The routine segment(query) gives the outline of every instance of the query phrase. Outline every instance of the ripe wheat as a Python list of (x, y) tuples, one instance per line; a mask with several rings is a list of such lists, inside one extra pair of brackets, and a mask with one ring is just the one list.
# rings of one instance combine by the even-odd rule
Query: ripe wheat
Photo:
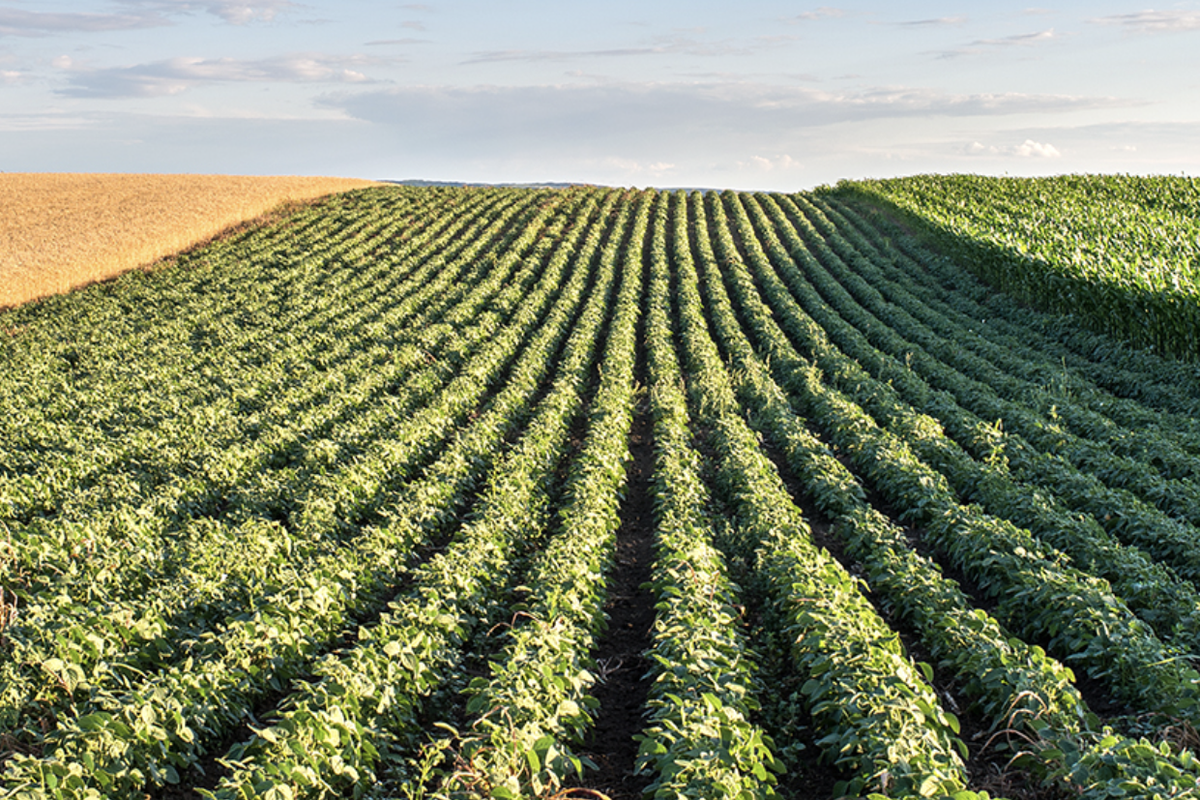
[(270, 177), (197, 175), (56, 173), (0, 173), (0, 309), (117, 276), (127, 270), (148, 264), (214, 236), (234, 224), (262, 215), (282, 203), (300, 201), (372, 184), (364, 180), (317, 177)]

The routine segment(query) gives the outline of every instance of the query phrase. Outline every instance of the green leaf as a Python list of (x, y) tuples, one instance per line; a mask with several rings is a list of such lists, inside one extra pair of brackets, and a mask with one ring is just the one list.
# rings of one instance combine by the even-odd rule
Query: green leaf
[(934, 795), (941, 790), (942, 780), (936, 776), (930, 776), (926, 777), (921, 783), (918, 789), (919, 795), (923, 797), (929, 797)]

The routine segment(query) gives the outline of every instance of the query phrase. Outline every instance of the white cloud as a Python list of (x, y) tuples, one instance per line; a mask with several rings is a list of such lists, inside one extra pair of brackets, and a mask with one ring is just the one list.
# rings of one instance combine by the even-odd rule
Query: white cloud
[(301, 7), (301, 4), (288, 0), (123, 0), (125, 5), (143, 8), (156, 12), (169, 13), (187, 13), (198, 10), (214, 15), (231, 24), (242, 25), (257, 21), (269, 22), (274, 20), (276, 16), (284, 12)]
[(794, 16), (792, 19), (806, 21), (810, 21), (834, 18), (840, 18), (846, 16), (848, 12), (842, 9), (831, 7), (820, 7), (813, 11), (804, 12)]
[(1014, 156), (1023, 157), (1056, 158), (1061, 157), (1059, 150), (1051, 144), (1047, 143), (1041, 143), (1028, 139), (1013, 150)]
[(0, 70), (0, 82), (6, 85), (15, 85), (24, 81), (25, 76), (22, 72), (14, 70)]
[(1006, 156), (1022, 158), (1060, 158), (1062, 154), (1053, 144), (1037, 142), (1031, 139), (1026, 139), (1022, 144), (1013, 146), (1004, 146), (986, 145), (980, 142), (976, 141), (965, 147), (964, 151), (967, 155), (980, 156)]
[[(845, 92), (823, 91), (802, 85), (782, 86), (759, 83), (678, 83), (601, 83), (530, 86), (395, 86), (330, 92), (317, 100), (319, 108), (339, 111), (378, 132), (395, 150), (448, 159), (463, 165), (507, 163), (597, 165), (613, 153), (628, 156), (640, 166), (662, 162), (680, 165), (671, 178), (695, 185), (700, 177), (676, 178), (694, 174), (698, 164), (713, 165), (763, 181), (785, 182), (835, 167), (801, 155), (818, 151), (843, 153), (850, 141), (894, 142), (899, 127), (955, 124), (1017, 116), (1058, 121), (1075, 110), (1129, 105), (1111, 98), (1013, 94), (956, 95), (925, 88), (887, 87)], [(605, 174), (632, 175), (630, 164), (621, 170), (605, 165)]]
[(278, 13), (296, 7), (296, 4), (285, 0), (258, 0), (252, 3), (245, 3), (234, 0), (224, 0), (206, 4), (206, 10), (232, 24), (241, 25), (257, 20), (264, 21), (272, 21)]
[(44, 36), (72, 32), (89, 33), (139, 29), (172, 25), (170, 16), (200, 11), (214, 15), (231, 24), (242, 25), (257, 21), (269, 22), (282, 12), (301, 7), (298, 3), (287, 0), (122, 0), (121, 4), (127, 9), (127, 13), (61, 12), (30, 11), (14, 8), (0, 8), (0, 36)]
[(1200, 122), (1146, 122), (1127, 120), (1075, 126), (1057, 124), (1052, 127), (1025, 128), (1020, 131), (1021, 138), (1029, 138), (1040, 141), (1051, 140), (1058, 142), (1065, 140), (1069, 142), (1072, 151), (1136, 146), (1139, 153), (1148, 153), (1164, 150), (1188, 155), (1187, 163), (1194, 163), (1198, 157), (1194, 145), (1200, 138)]
[(384, 62), (360, 56), (345, 57), (320, 54), (295, 54), (259, 60), (221, 59), (204, 59), (196, 57), (179, 57), (163, 61), (125, 67), (93, 69), (74, 69), (67, 58), (61, 66), (71, 70), (70, 84), (57, 92), (65, 96), (98, 98), (149, 97), (176, 95), (195, 86), (216, 82), (355, 83), (369, 83), (367, 76), (356, 67)]
[(648, 163), (635, 159), (622, 156), (611, 155), (600, 159), (597, 162), (600, 167), (611, 174), (618, 175), (623, 179), (632, 179), (648, 175), (653, 178), (660, 178), (676, 170), (676, 164), (663, 161), (657, 161)]
[(954, 26), (965, 24), (969, 19), (964, 16), (954, 16), (905, 21), (896, 24), (901, 26), (922, 27), (931, 27)]
[(1005, 37), (975, 40), (971, 45), (999, 47), (1020, 46), (1027, 46), (1059, 38), (1055, 33), (1054, 28), (1042, 31), (1023, 34), (1012, 35)]
[(979, 39), (961, 47), (935, 52), (938, 57), (946, 59), (978, 54), (988, 49), (1019, 47), (1027, 47), (1062, 39), (1061, 35), (1057, 34), (1053, 28), (1041, 31), (986, 39)]
[(0, 115), (0, 132), (26, 132), (76, 130), (88, 129), (94, 126), (94, 121), (78, 116), (67, 116), (66, 114), (51, 112), (27, 114), (6, 114)]
[(1110, 15), (1092, 19), (1088, 21), (1099, 24), (1117, 25), (1136, 33), (1157, 33), (1200, 30), (1200, 12), (1181, 10), (1165, 11), (1145, 10), (1137, 13)]
[(411, 38), (403, 38), (399, 39), (375, 40), (366, 42), (364, 46), (389, 46), (402, 45), (427, 44), (431, 41), (427, 39)]
[(1119, 107), (1140, 104), (1111, 97), (1096, 97), (1018, 93), (1014, 92), (1003, 93), (948, 94), (935, 90), (916, 87), (881, 87), (855, 92), (826, 93), (814, 91), (812, 100), (819, 106), (842, 110), (847, 118), (873, 118), (891, 116), (936, 115), (959, 116), (984, 116), (1050, 112)]
[(744, 56), (781, 46), (793, 40), (789, 37), (778, 36), (774, 37), (758, 37), (750, 42), (740, 43), (725, 41), (704, 42), (684, 37), (660, 37), (646, 46), (579, 51), (557, 50), (500, 50), (479, 52), (463, 62), (467, 64), (512, 61), (540, 62), (553, 61), (565, 61), (586, 58), (636, 57), (649, 56), (682, 55), (709, 57)]
[(43, 36), (71, 32), (104, 32), (161, 26), (170, 24), (168, 20), (154, 11), (128, 14), (113, 14), (70, 12), (39, 12), (10, 8), (0, 8), (0, 36)]
[(736, 162), (738, 169), (751, 169), (762, 172), (770, 172), (797, 169), (802, 168), (802, 164), (794, 159), (788, 154), (772, 156), (762, 156), (756, 155), (752, 156), (746, 161), (740, 161)]

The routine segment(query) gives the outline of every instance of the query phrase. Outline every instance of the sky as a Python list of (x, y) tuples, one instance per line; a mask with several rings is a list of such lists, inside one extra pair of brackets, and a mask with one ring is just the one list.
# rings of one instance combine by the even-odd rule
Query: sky
[(1200, 174), (1200, 0), (1145, 7), (1140, 0), (1031, 6), (1002, 2), (843, 2), (828, 6), (774, 1), (431, 0), (425, 3), (299, 0), (0, 0), (0, 171), (274, 174), (488, 182), (585, 182), (605, 185), (795, 190), (852, 179), (940, 172), (1030, 175), (1073, 173)]

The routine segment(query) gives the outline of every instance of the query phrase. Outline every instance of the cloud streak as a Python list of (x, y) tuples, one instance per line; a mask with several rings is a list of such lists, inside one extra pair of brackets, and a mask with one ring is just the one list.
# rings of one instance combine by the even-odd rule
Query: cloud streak
[(1053, 29), (1046, 30), (1029, 33), (1012, 35), (1004, 37), (974, 40), (971, 46), (1005, 47), (1020, 46), (1028, 46), (1060, 38)]
[(840, 18), (847, 16), (848, 12), (842, 9), (831, 7), (820, 7), (815, 10), (798, 14), (791, 18), (792, 20), (807, 21), (811, 21)]
[(1137, 13), (1110, 15), (1089, 20), (1091, 23), (1119, 26), (1130, 32), (1144, 34), (1167, 33), (1200, 30), (1200, 12), (1183, 10), (1167, 11), (1146, 10)]
[(963, 150), (967, 155), (978, 156), (1007, 156), (1021, 158), (1060, 158), (1062, 154), (1054, 145), (1035, 141), (1027, 138), (1022, 144), (1013, 146), (1002, 146), (986, 145), (977, 141), (973, 142)]
[(934, 55), (940, 58), (947, 59), (979, 54), (988, 50), (1006, 49), (1016, 47), (1031, 47), (1063, 39), (1058, 33), (1052, 28), (1046, 30), (1000, 37), (975, 40), (964, 46), (947, 50), (935, 51)]
[(244, 25), (255, 21), (272, 22), (281, 13), (302, 7), (298, 3), (288, 0), (124, 0), (124, 5), (147, 9), (154, 13), (172, 14), (187, 13), (199, 10), (218, 17), (228, 23), (236, 25)]
[(769, 172), (795, 170), (803, 168), (803, 164), (786, 154), (772, 156), (761, 156), (757, 155), (751, 156), (748, 160), (735, 162), (737, 169), (751, 169), (762, 172)]
[(513, 61), (532, 62), (558, 62), (583, 59), (680, 55), (707, 57), (721, 57), (747, 55), (781, 46), (792, 40), (789, 36), (758, 37), (752, 44), (735, 44), (728, 42), (703, 42), (686, 38), (666, 38), (648, 46), (579, 51), (539, 50), (506, 50), (488, 51), (477, 53), (462, 63), (471, 64)]
[(205, 4), (205, 10), (231, 24), (240, 25), (256, 21), (272, 22), (277, 14), (295, 8), (297, 4), (284, 0), (258, 0), (252, 3), (241, 2), (237, 0), (224, 0), (220, 2), (212, 2)]
[(0, 115), (0, 132), (16, 132), (20, 131), (39, 132), (66, 130), (85, 130), (94, 127), (94, 121), (80, 116), (70, 116), (64, 113), (45, 112), (29, 114), (12, 114)]
[(426, 44), (430, 43), (430, 39), (410, 38), (402, 38), (398, 39), (374, 40), (366, 42), (364, 46), (392, 46), (403, 45)]
[(170, 16), (200, 11), (211, 14), (231, 24), (242, 25), (257, 21), (270, 22), (283, 12), (300, 7), (291, 0), (208, 0), (204, 2), (189, 0), (126, 0), (121, 4), (131, 11), (127, 13), (56, 12), (31, 11), (15, 8), (0, 8), (0, 36), (42, 37), (68, 33), (100, 33), (132, 30), (173, 25)]
[(137, 29), (169, 25), (170, 21), (159, 13), (150, 11), (128, 14), (111, 14), (72, 12), (39, 12), (10, 8), (0, 8), (0, 36), (47, 36), (66, 33), (106, 32)]
[(964, 16), (955, 16), (953, 17), (944, 17), (898, 22), (897, 25), (907, 27), (939, 27), (956, 26), (964, 24), (969, 20)]
[(883, 87), (851, 92), (833, 92), (798, 86), (741, 83), (677, 83), (455, 87), (433, 86), (401, 87), (326, 95), (319, 103), (365, 121), (390, 126), (415, 140), (435, 143), (457, 138), (475, 138), (483, 125), (489, 146), (505, 140), (516, 144), (560, 141), (633, 141), (650, 136), (669, 141), (705, 136), (774, 141), (798, 131), (840, 123), (908, 117), (988, 117), (1129, 106), (1130, 102), (1114, 98), (1021, 94), (952, 94), (924, 88)]
[(225, 82), (344, 83), (366, 83), (371, 81), (358, 68), (381, 61), (360, 56), (346, 57), (317, 54), (296, 54), (259, 60), (217, 59), (182, 57), (134, 66), (96, 69), (77, 69), (68, 58), (55, 63), (70, 74), (68, 86), (56, 91), (60, 95), (79, 98), (112, 99), (138, 97), (156, 97), (174, 95), (200, 85)]

